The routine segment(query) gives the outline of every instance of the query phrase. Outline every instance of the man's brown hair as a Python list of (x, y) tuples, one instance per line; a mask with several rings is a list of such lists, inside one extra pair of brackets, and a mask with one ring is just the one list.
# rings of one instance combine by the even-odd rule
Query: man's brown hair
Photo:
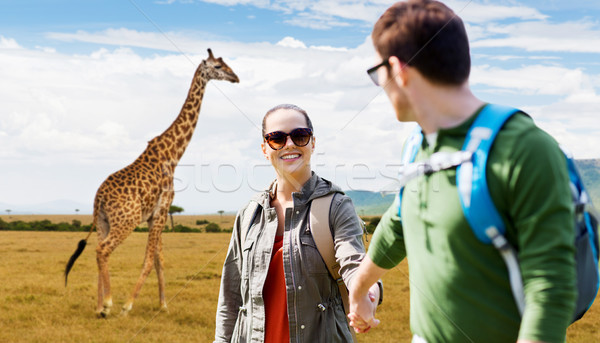
[(385, 61), (391, 56), (396, 56), (402, 62), (414, 67), (424, 76), (432, 82), (447, 85), (460, 85), (468, 79), (470, 71), (469, 43), (463, 22), (454, 12), (441, 2), (433, 0), (411, 0), (404, 2), (399, 2), (391, 6), (377, 21), (372, 32), (372, 38), (375, 49)]

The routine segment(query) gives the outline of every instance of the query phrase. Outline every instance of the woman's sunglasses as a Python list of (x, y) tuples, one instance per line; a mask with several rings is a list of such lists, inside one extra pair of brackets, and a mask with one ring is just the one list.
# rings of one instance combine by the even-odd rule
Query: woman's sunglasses
[(283, 148), (286, 144), (288, 135), (294, 144), (299, 147), (303, 147), (308, 144), (312, 135), (312, 130), (308, 128), (297, 128), (288, 133), (280, 131), (276, 131), (269, 133), (264, 136), (264, 139), (271, 148), (275, 150), (279, 150)]

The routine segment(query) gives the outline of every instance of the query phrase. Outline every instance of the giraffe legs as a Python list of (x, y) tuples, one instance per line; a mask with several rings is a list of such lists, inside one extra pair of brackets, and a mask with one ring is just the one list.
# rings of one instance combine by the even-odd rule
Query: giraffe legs
[(155, 261), (154, 262), (157, 275), (158, 279), (159, 292), (160, 306), (162, 311), (167, 311), (167, 305), (165, 297), (164, 263), (163, 253), (162, 246), (162, 236), (159, 236), (157, 249), (154, 256)]
[(162, 242), (161, 235), (166, 219), (167, 212), (161, 210), (159, 215), (156, 219), (149, 221), (149, 234), (143, 266), (141, 274), (130, 297), (123, 307), (122, 310), (121, 315), (127, 315), (132, 308), (133, 302), (138, 295), (147, 277), (157, 261), (156, 268), (158, 276), (159, 286), (159, 292), (161, 308), (166, 309), (166, 303), (164, 299), (164, 281), (162, 257)]
[(112, 299), (108, 263), (110, 255), (126, 238), (134, 228), (136, 224), (132, 222), (128, 222), (121, 225), (114, 225), (109, 228), (102, 226), (99, 232), (99, 242), (96, 251), (96, 256), (98, 267), (98, 300), (96, 312), (100, 317), (107, 317), (110, 313), (113, 303)]
[(119, 244), (110, 239), (106, 239), (99, 243), (96, 250), (97, 254), (97, 261), (99, 273), (98, 282), (98, 303), (96, 312), (99, 316), (106, 317), (110, 314), (110, 311), (113, 304), (110, 289), (110, 280), (108, 268), (108, 261), (110, 254), (116, 247)]

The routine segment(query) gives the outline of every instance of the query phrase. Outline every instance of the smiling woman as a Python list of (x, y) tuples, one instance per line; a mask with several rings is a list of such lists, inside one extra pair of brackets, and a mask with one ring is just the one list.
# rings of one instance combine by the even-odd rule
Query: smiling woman
[[(263, 119), (263, 142), (261, 146), (264, 157), (271, 162), (277, 177), (267, 189), (255, 196), (237, 215), (227, 257), (224, 264), (217, 312), (215, 342), (244, 342), (254, 340), (269, 342), (295, 341), (310, 342), (349, 342), (353, 340), (336, 280), (331, 277), (315, 244), (308, 218), (313, 200), (333, 195), (324, 212), (328, 215), (334, 240), (335, 258), (345, 285), (349, 285), (365, 250), (362, 239), (362, 230), (352, 202), (339, 188), (311, 171), (311, 156), (315, 148), (312, 123), (304, 110), (295, 105), (283, 104), (270, 109)], [(376, 283), (372, 288), (373, 310), (379, 299), (379, 288)]]

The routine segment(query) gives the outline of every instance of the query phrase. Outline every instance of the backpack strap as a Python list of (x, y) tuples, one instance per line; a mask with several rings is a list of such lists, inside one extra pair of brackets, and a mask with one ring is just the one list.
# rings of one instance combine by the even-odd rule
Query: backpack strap
[[(341, 296), (345, 313), (349, 314), (349, 296), (347, 288), (342, 278), (339, 273), (340, 266), (335, 257), (335, 247), (329, 223), (329, 215), (332, 202), (335, 193), (331, 193), (323, 197), (313, 199), (311, 203), (310, 214), (310, 230), (318, 250), (327, 267), (330, 274), (337, 283)], [(357, 339), (354, 330), (350, 328), (354, 343)]]
[(489, 190), (486, 177), (486, 168), (489, 152), (498, 133), (509, 118), (520, 110), (513, 108), (488, 103), (481, 111), (468, 131), (462, 150), (472, 152), (472, 159), (458, 166), (456, 178), (460, 201), (466, 219), (475, 235), (482, 243), (491, 244), (498, 250), (504, 260), (508, 270), (510, 284), (515, 301), (521, 315), (523, 315), (525, 304), (525, 299), (522, 279), (516, 250), (505, 238), (505, 225), (492, 200)]
[(491, 104), (487, 104), (481, 111), (468, 131), (462, 150), (472, 152), (472, 159), (458, 166), (456, 179), (462, 208), (466, 218), (478, 239), (485, 244), (493, 243), (486, 230), (491, 227), (495, 227), (500, 235), (505, 233), (505, 226), (491, 198), (486, 178), (486, 166), (489, 153), (495, 138), (502, 127), (511, 116), (520, 111), (514, 108)]
[(404, 146), (401, 157), (401, 162), (403, 166), (400, 177), (401, 181), (400, 185), (400, 189), (398, 193), (398, 212), (398, 217), (402, 218), (401, 213), (402, 196), (404, 187), (409, 178), (414, 174), (406, 171), (405, 171), (414, 161), (422, 143), (423, 137), (422, 131), (420, 126), (417, 126), (411, 133)]

